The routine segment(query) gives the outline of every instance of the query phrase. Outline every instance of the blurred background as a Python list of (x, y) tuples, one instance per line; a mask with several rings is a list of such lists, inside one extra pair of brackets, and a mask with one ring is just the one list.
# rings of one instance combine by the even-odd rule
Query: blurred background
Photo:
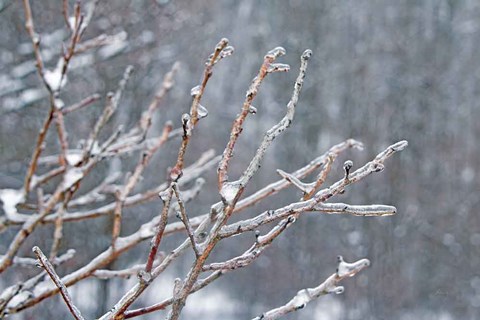
[[(95, 92), (102, 94), (115, 89), (127, 64), (136, 68), (111, 126), (134, 124), (175, 60), (182, 64), (174, 86), (154, 122), (153, 134), (159, 133), (166, 119), (180, 125), (180, 115), (190, 109), (190, 88), (198, 84), (206, 58), (220, 38), (227, 36), (236, 53), (217, 65), (202, 102), (211, 114), (199, 124), (186, 161), (190, 163), (210, 147), (220, 154), (227, 143), (229, 129), (266, 51), (282, 45), (288, 53), (278, 61), (290, 64), (292, 71), (268, 76), (255, 103), (259, 113), (248, 118), (244, 132), (237, 145), (232, 177), (241, 173), (250, 160), (264, 132), (283, 116), (298, 70), (300, 54), (309, 47), (313, 54), (293, 125), (274, 142), (261, 169), (246, 191), (246, 195), (277, 179), (277, 167), (291, 173), (345, 138), (356, 138), (366, 145), (364, 152), (349, 151), (336, 162), (328, 182), (342, 178), (342, 163), (350, 158), (358, 168), (390, 144), (406, 138), (410, 147), (386, 162), (386, 170), (350, 187), (337, 201), (358, 204), (383, 203), (397, 206), (397, 216), (378, 218), (306, 214), (286, 232), (250, 267), (230, 273), (189, 299), (182, 319), (249, 319), (288, 301), (301, 288), (316, 286), (335, 271), (337, 254), (350, 261), (366, 257), (372, 261), (371, 267), (343, 283), (346, 289), (344, 295), (323, 297), (284, 319), (477, 319), (480, 315), (480, 243), (479, 188), (480, 82), (480, 2), (472, 0), (379, 1), (355, 0), (225, 1), (101, 0), (84, 39), (104, 33), (117, 35), (114, 44), (75, 58), (62, 97), (67, 106)], [(20, 188), (37, 133), (48, 110), (47, 94), (36, 75), (31, 45), (25, 29), (22, 2), (0, 0), (0, 188)], [(54, 69), (62, 44), (68, 37), (61, 12), (61, 1), (31, 1), (37, 31), (41, 34), (44, 59), (48, 68)], [(71, 289), (75, 303), (89, 319), (104, 313), (134, 282), (88, 280)], [(62, 249), (75, 248), (82, 263), (108, 246), (110, 219), (99, 220), (66, 225), (69, 236)], [(188, 255), (157, 281), (136, 306), (151, 304), (170, 294), (173, 278), (184, 275), (192, 263)], [(67, 118), (70, 143), (74, 145), (83, 139), (103, 107), (102, 101)], [(174, 141), (160, 153), (140, 187), (164, 180), (167, 167), (173, 164), (179, 140)], [(12, 319), (69, 318), (59, 297), (44, 302)], [(191, 216), (208, 212), (209, 205), (217, 200), (215, 171), (206, 174), (207, 187), (189, 208)], [(158, 201), (126, 213), (126, 235), (158, 212), (162, 204)], [(218, 246), (211, 260), (219, 261), (243, 252), (255, 239), (251, 234)], [(241, 214), (245, 217), (298, 200), (301, 195), (293, 188)], [(38, 236), (28, 240), (21, 253), (29, 256), (32, 244), (49, 246), (52, 229), (42, 226)], [(145, 261), (148, 243), (111, 266), (117, 268)], [(31, 269), (15, 269), (0, 277), (0, 289), (33, 274)], [(0, 250), (4, 253), (13, 233), (0, 234)], [(134, 155), (120, 164), (125, 173), (133, 166), (138, 156)], [(184, 236), (172, 236), (162, 249), (171, 250)], [(53, 133), (45, 154), (58, 150)], [(67, 265), (58, 272), (65, 274), (76, 266)], [(144, 319), (163, 317), (161, 312)]]

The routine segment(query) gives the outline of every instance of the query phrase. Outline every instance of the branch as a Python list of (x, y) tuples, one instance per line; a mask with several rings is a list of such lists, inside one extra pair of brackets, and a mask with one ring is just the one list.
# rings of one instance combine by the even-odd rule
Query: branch
[[(268, 52), (266, 56), (257, 75), (253, 80), (247, 92), (246, 97), (241, 110), (234, 122), (232, 127), (229, 141), (223, 153), (218, 169), (218, 188), (221, 193), (225, 183), (229, 181), (227, 176), (229, 163), (233, 155), (233, 151), (237, 140), (243, 129), (243, 123), (251, 110), (251, 105), (259, 90), (261, 83), (269, 72), (269, 69), (272, 63), (279, 57), (285, 55), (285, 49), (281, 47), (278, 47)], [(225, 195), (227, 190), (223, 190)]]
[[(218, 236), (222, 238), (228, 237), (248, 231), (254, 230), (264, 225), (280, 219), (284, 219), (291, 215), (309, 211), (316, 211), (316, 208), (322, 208), (325, 204), (324, 202), (334, 196), (344, 191), (346, 187), (353, 183), (358, 182), (372, 173), (379, 171), (379, 168), (383, 168), (383, 162), (395, 153), (404, 149), (408, 143), (404, 140), (390, 146), (384, 151), (377, 155), (374, 159), (350, 174), (348, 179), (343, 178), (327, 188), (318, 191), (311, 199), (293, 203), (275, 210), (268, 210), (253, 218), (244, 220), (239, 222), (224, 226)], [(392, 212), (397, 212), (395, 208), (389, 206), (387, 215)], [(379, 210), (378, 215), (385, 215), (385, 212)], [(368, 212), (373, 214), (375, 211), (369, 208)], [(326, 208), (332, 213), (331, 209), (327, 204)], [(319, 203), (323, 206), (318, 207)], [(351, 207), (346, 209), (353, 209)]]
[(53, 267), (47, 258), (40, 249), (40, 248), (36, 246), (32, 249), (38, 259), (40, 263), (60, 291), (61, 295), (74, 318), (78, 320), (82, 320), (84, 319), (81, 314), (77, 307), (73, 303), (71, 297), (68, 292), (65, 286), (59, 277), (56, 273)]
[(198, 257), (200, 256), (200, 252), (196, 242), (193, 229), (188, 218), (180, 192), (176, 183), (174, 183), (173, 185), (172, 183), (172, 188), (175, 194), (179, 207), (179, 217), (183, 224), (184, 224), (193, 249), (197, 258)]
[(133, 189), (137, 183), (141, 176), (143, 172), (158, 149), (167, 141), (169, 134), (173, 129), (172, 124), (168, 121), (163, 130), (162, 136), (158, 140), (156, 144), (142, 153), (133, 173), (129, 178), (127, 182), (119, 194), (117, 200), (114, 212), (114, 216), (112, 234), (112, 246), (114, 247), (117, 239), (120, 234), (121, 229), (122, 209), (125, 203), (126, 199), (128, 195)]
[(319, 203), (313, 207), (313, 210), (318, 211), (323, 213), (336, 214), (349, 214), (357, 216), (384, 216), (393, 215), (397, 212), (395, 207), (391, 206), (375, 204), (369, 205), (351, 205), (343, 203)]
[(367, 259), (362, 259), (350, 264), (345, 262), (341, 256), (338, 256), (339, 264), (337, 268), (337, 272), (333, 274), (317, 287), (313, 288), (308, 288), (301, 290), (288, 302), (284, 305), (264, 313), (262, 315), (255, 318), (252, 320), (270, 320), (277, 319), (291, 312), (297, 311), (305, 307), (307, 304), (321, 296), (332, 293), (339, 294), (344, 292), (344, 286), (338, 286), (338, 283), (346, 278), (355, 276), (359, 272), (370, 265), (370, 261)]

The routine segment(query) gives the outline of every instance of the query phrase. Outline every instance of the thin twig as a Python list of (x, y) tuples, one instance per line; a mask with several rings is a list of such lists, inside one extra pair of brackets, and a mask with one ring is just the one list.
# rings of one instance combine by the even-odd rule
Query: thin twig
[(176, 183), (172, 183), (172, 188), (175, 194), (179, 208), (180, 219), (184, 225), (191, 243), (193, 249), (197, 257), (201, 255), (200, 254), (199, 249), (195, 240), (194, 231), (190, 223), (188, 216), (187, 216), (185, 208), (180, 192)]
[(218, 169), (218, 188), (220, 192), (222, 190), (224, 183), (228, 181), (228, 175), (227, 177), (229, 163), (233, 155), (234, 148), (239, 136), (243, 129), (243, 123), (250, 112), (252, 103), (257, 94), (261, 84), (268, 73), (270, 65), (275, 61), (275, 59), (285, 54), (285, 49), (281, 47), (278, 47), (268, 52), (266, 56), (257, 75), (253, 80), (247, 92), (246, 97), (241, 110), (234, 122), (231, 131), (230, 138), (224, 151)]
[[(344, 289), (342, 286), (338, 286), (338, 283), (346, 278), (351, 277), (370, 265), (370, 261), (366, 259), (362, 259), (352, 264), (345, 263), (339, 255), (339, 264), (337, 268), (337, 272), (333, 274), (317, 287), (313, 288), (308, 288), (301, 290), (288, 302), (284, 305), (264, 313), (262, 315), (255, 318), (252, 320), (272, 320), (277, 319), (291, 312), (293, 312), (303, 308), (309, 303), (315, 299), (321, 296), (332, 293), (339, 294), (343, 293)], [(342, 273), (338, 272), (342, 268), (348, 269), (348, 272)]]
[(128, 195), (133, 189), (137, 183), (141, 176), (143, 172), (158, 149), (167, 141), (169, 133), (171, 132), (173, 128), (171, 123), (169, 122), (164, 126), (163, 132), (161, 136), (158, 140), (156, 144), (147, 150), (141, 155), (132, 175), (129, 178), (123, 189), (121, 190), (117, 200), (114, 212), (113, 228), (112, 233), (112, 246), (115, 247), (115, 243), (119, 235), (120, 235), (121, 227), (122, 209), (125, 203), (126, 199)]
[(77, 307), (74, 305), (66, 287), (62, 282), (58, 275), (56, 273), (52, 265), (47, 258), (40, 249), (40, 248), (36, 246), (32, 249), (38, 259), (40, 263), (60, 291), (61, 295), (74, 318), (78, 320), (82, 320), (84, 319), (81, 314)]

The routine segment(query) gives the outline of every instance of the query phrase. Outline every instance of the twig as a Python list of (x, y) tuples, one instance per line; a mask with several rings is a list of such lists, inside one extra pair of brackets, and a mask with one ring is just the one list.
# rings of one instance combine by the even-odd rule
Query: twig
[(101, 98), (100, 94), (96, 93), (93, 94), (74, 104), (68, 107), (66, 107), (62, 109), (62, 113), (65, 115), (78, 110), (87, 106), (88, 106), (97, 101)]
[(180, 192), (176, 183), (172, 183), (172, 188), (175, 194), (179, 208), (180, 219), (184, 225), (191, 243), (191, 244), (196, 256), (198, 257), (200, 256), (200, 252), (196, 242), (193, 229), (188, 218)]
[[(40, 156), (44, 148), (44, 141), (49, 127), (53, 119), (54, 109), (50, 108), (49, 114), (47, 116), (44, 122), (37, 138), (36, 144), (27, 172), (24, 185), (25, 195), (29, 194), (30, 188), (30, 184), (37, 167), (37, 163)], [(27, 2), (29, 1), (24, 1)]]
[(278, 47), (268, 52), (266, 56), (257, 75), (253, 80), (247, 92), (246, 97), (241, 110), (234, 122), (231, 131), (230, 138), (224, 151), (218, 169), (218, 188), (221, 193), (223, 186), (228, 180), (228, 175), (227, 177), (229, 163), (233, 155), (234, 148), (239, 136), (243, 129), (243, 123), (250, 112), (250, 108), (253, 101), (257, 94), (261, 84), (264, 79), (269, 72), (270, 65), (275, 61), (275, 59), (285, 54), (285, 49), (281, 47)]
[(36, 246), (32, 249), (42, 266), (48, 274), (60, 291), (61, 295), (74, 318), (78, 320), (82, 320), (84, 319), (81, 314), (77, 307), (73, 304), (72, 300), (65, 286), (59, 277), (56, 273), (53, 267), (47, 258), (40, 249), (40, 248)]
[(51, 92), (51, 89), (44, 76), (44, 69), (43, 60), (40, 51), (40, 36), (36, 33), (34, 24), (29, 0), (23, 0), (24, 9), (25, 13), (25, 26), (30, 37), (32, 41), (34, 53), (35, 54), (37, 71), (40, 77), (44, 83), (47, 89)]
[[(223, 227), (219, 234), (219, 237), (228, 237), (245, 232), (255, 230), (261, 226), (280, 219), (284, 219), (291, 215), (309, 211), (315, 211), (318, 209), (326, 208), (327, 213), (332, 213), (331, 206), (325, 205), (325, 201), (345, 190), (348, 185), (359, 181), (372, 173), (377, 172), (379, 167), (383, 166), (383, 162), (395, 153), (402, 150), (407, 146), (407, 141), (401, 141), (390, 146), (384, 151), (378, 154), (374, 159), (352, 173), (351, 172), (349, 180), (343, 179), (339, 180), (331, 186), (317, 192), (311, 199), (293, 203), (275, 210), (268, 210), (250, 219), (246, 219)], [(368, 208), (368, 210), (364, 209), (373, 215), (385, 215), (385, 211)], [(388, 215), (397, 210), (392, 207), (387, 207)], [(359, 213), (352, 210), (341, 211), (340, 210), (336, 212), (349, 213)]]
[[(125, 319), (133, 318), (157, 311), (159, 310), (163, 310), (174, 302), (174, 297), (166, 299), (159, 303), (146, 307), (138, 309), (133, 310), (125, 311), (124, 316)], [(194, 293), (202, 289), (216, 280), (228, 271), (216, 271), (204, 279), (197, 282), (190, 292), (190, 294)]]
[(162, 134), (155, 145), (150, 148), (143, 153), (142, 154), (134, 170), (134, 172), (129, 178), (127, 182), (122, 190), (119, 195), (115, 206), (114, 215), (112, 235), (112, 246), (115, 247), (115, 243), (119, 235), (120, 235), (121, 227), (122, 209), (125, 203), (126, 199), (128, 195), (133, 189), (139, 179), (140, 179), (141, 175), (153, 156), (160, 147), (167, 141), (169, 133), (171, 132), (173, 128), (171, 123), (169, 121), (165, 126)]
[[(337, 268), (337, 272), (333, 274), (317, 287), (313, 288), (307, 288), (299, 291), (289, 302), (282, 306), (271, 310), (260, 315), (252, 320), (272, 320), (277, 319), (291, 312), (304, 308), (308, 303), (321, 296), (332, 293), (339, 294), (343, 293), (344, 289), (342, 286), (338, 286), (338, 283), (346, 278), (351, 277), (370, 265), (370, 261), (367, 259), (363, 259), (351, 264), (345, 263), (340, 255), (339, 258), (339, 264)], [(340, 273), (339, 270), (343, 268), (348, 270), (348, 272)]]

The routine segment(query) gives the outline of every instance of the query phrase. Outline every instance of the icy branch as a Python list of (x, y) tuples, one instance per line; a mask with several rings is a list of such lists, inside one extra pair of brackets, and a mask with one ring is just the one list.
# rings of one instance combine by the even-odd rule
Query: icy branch
[(339, 294), (343, 293), (344, 289), (343, 287), (337, 285), (345, 278), (354, 276), (359, 272), (370, 265), (369, 260), (365, 259), (358, 260), (357, 262), (350, 264), (346, 263), (339, 255), (339, 265), (337, 269), (348, 270), (347, 272), (341, 273), (337, 272), (333, 274), (317, 287), (303, 289), (297, 292), (297, 294), (288, 302), (284, 305), (266, 312), (252, 320), (270, 320), (277, 319), (287, 314), (303, 308), (312, 301), (324, 295), (332, 293)]

